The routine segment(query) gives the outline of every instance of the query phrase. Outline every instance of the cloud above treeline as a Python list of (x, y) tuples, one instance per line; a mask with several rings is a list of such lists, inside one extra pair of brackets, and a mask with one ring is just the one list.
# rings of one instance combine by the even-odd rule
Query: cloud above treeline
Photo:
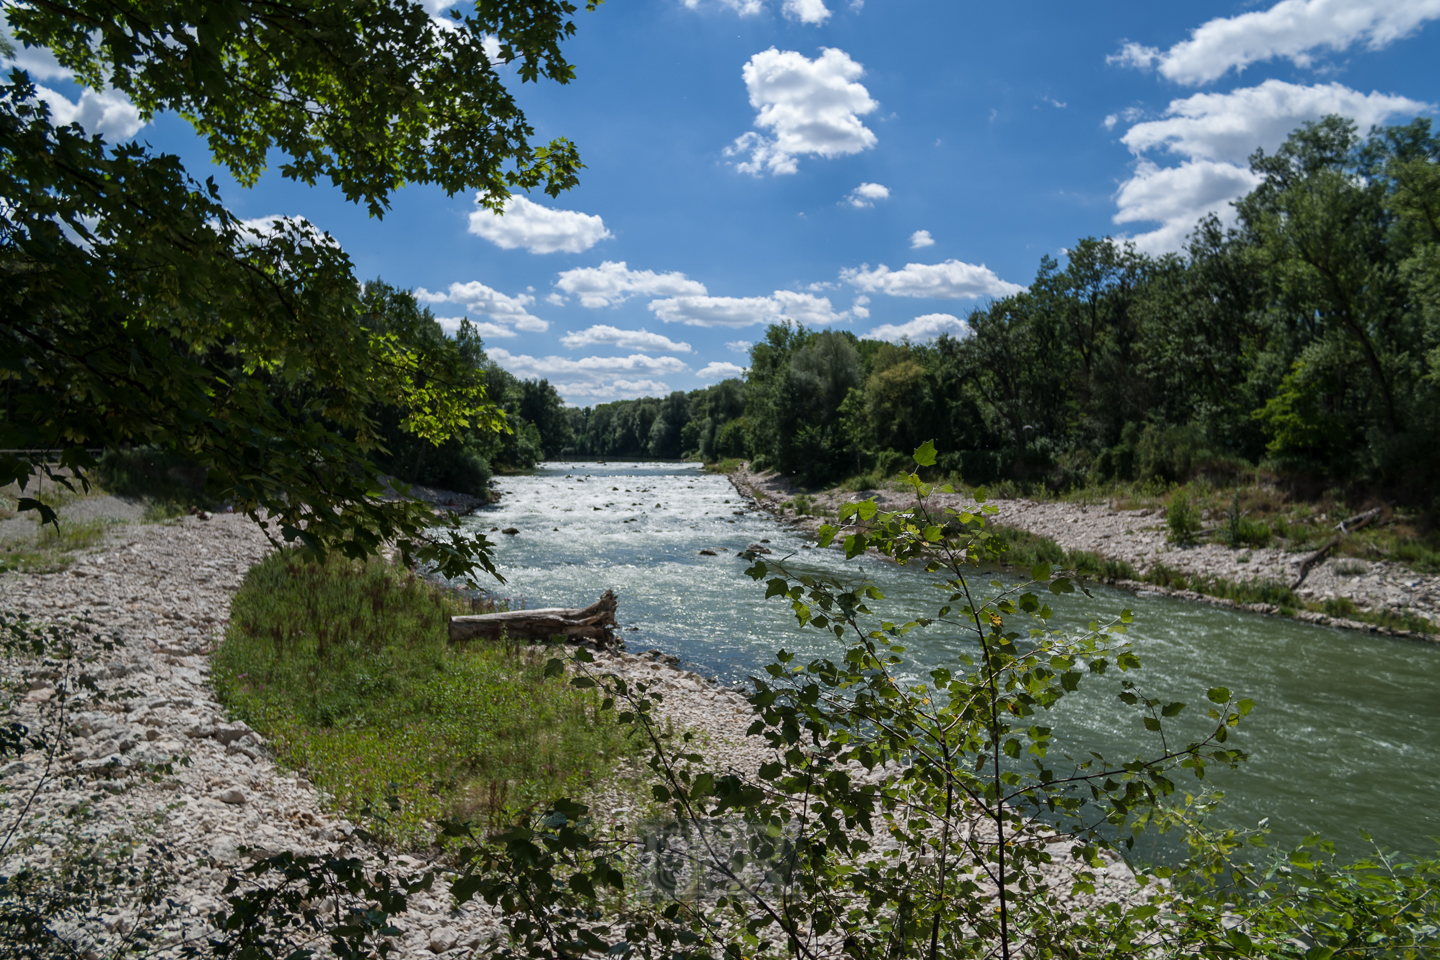
[(704, 284), (689, 279), (680, 272), (659, 273), (649, 270), (630, 270), (624, 261), (615, 262), (605, 261), (598, 267), (577, 268), (560, 273), (555, 285), (566, 294), (578, 297), (582, 306), (590, 308), (601, 308), (621, 303), (633, 295), (662, 296), (704, 295), (707, 291)]
[(911, 263), (896, 271), (883, 264), (871, 269), (868, 264), (842, 270), (840, 279), (863, 290), (895, 296), (943, 299), (976, 299), (982, 297), (1004, 297), (1020, 292), (1026, 288), (1000, 279), (989, 267), (952, 259), (936, 264)]
[(1190, 38), (1163, 50), (1130, 41), (1108, 59), (1111, 63), (1140, 68), (1154, 68), (1169, 81), (1193, 86), (1216, 81), (1233, 69), (1240, 72), (1250, 65), (1281, 57), (1304, 69), (1314, 65), (1316, 50), (1341, 52), (1358, 43), (1374, 52), (1413, 33), (1425, 22), (1440, 17), (1440, 0), (1284, 0), (1265, 10), (1213, 19), (1192, 30)]
[(737, 327), (793, 321), (805, 325), (825, 325), (868, 316), (867, 301), (860, 297), (849, 310), (836, 311), (829, 298), (793, 291), (777, 290), (769, 296), (741, 297), (685, 296), (652, 301), (648, 306), (662, 321), (700, 327)]
[(692, 351), (691, 345), (684, 342), (677, 342), (659, 334), (650, 333), (644, 330), (625, 330), (607, 325), (594, 325), (584, 330), (565, 334), (560, 340), (563, 345), (572, 349), (598, 345), (608, 345), (623, 349), (633, 349), (649, 352), (687, 353)]
[[(1132, 238), (1142, 252), (1159, 253), (1177, 251), (1200, 218), (1213, 213), (1233, 223), (1233, 202), (1255, 188), (1260, 179), (1249, 170), (1248, 159), (1258, 148), (1273, 152), (1298, 126), (1334, 113), (1354, 120), (1362, 131), (1381, 123), (1435, 110), (1433, 105), (1402, 96), (1377, 92), (1363, 93), (1337, 83), (1300, 85), (1272, 79), (1254, 86), (1223, 93), (1203, 93), (1172, 101), (1159, 118), (1134, 123), (1120, 138), (1136, 158), (1135, 169), (1116, 191), (1117, 211), (1112, 220), (1118, 224), (1158, 222), (1161, 226)], [(1161, 166), (1153, 156), (1159, 154), (1181, 158), (1177, 166)]]
[(469, 232), (492, 242), (504, 249), (523, 248), (532, 253), (542, 254), (559, 252), (579, 253), (612, 236), (600, 216), (542, 206), (521, 195), (512, 195), (506, 202), (503, 216), (482, 206), (469, 215)]
[(456, 304), (464, 306), (471, 312), (487, 316), (507, 332), (495, 332), (491, 336), (513, 336), (511, 329), (527, 332), (545, 332), (550, 323), (529, 313), (527, 308), (536, 301), (533, 296), (523, 293), (512, 296), (496, 290), (478, 281), (452, 283), (446, 292), (432, 292), (421, 286), (414, 291), (415, 298), (420, 302), (428, 304)]
[(754, 55), (741, 69), (752, 107), (756, 108), (755, 129), (740, 136), (724, 152), (726, 156), (749, 158), (733, 163), (738, 171), (756, 176), (797, 173), (800, 156), (812, 155), (827, 158), (857, 154), (874, 146), (878, 140), (859, 118), (879, 108), (859, 80), (865, 70), (844, 51), (826, 47), (814, 61), (795, 51), (780, 51), (774, 47)]
[(920, 316), (904, 324), (889, 324), (878, 326), (866, 334), (864, 338), (893, 342), (907, 340), (916, 343), (932, 340), (945, 333), (956, 338), (968, 336), (971, 331), (967, 323), (951, 314), (945, 313), (933, 313)]

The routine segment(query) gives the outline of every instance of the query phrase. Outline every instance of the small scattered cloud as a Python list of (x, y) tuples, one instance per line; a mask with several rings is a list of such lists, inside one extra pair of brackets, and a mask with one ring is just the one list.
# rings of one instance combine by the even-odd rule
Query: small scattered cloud
[(917, 230), (910, 236), (910, 245), (911, 249), (920, 249), (932, 246), (936, 243), (928, 230)]
[(846, 196), (845, 201), (855, 208), (866, 208), (873, 207), (876, 201), (889, 199), (890, 189), (878, 183), (863, 182)]
[[(823, 0), (781, 0), (781, 14), (788, 19), (812, 25), (820, 25), (830, 18), (832, 13)], [(765, 8), (764, 0), (718, 0), (719, 5), (731, 10), (741, 17), (750, 17), (759, 15)], [(697, 11), (702, 5), (702, 0), (682, 0), (684, 7)], [(851, 7), (855, 10), (859, 9), (858, 3), (863, 4), (863, 0), (852, 0)]]
[(1044, 102), (1058, 109), (1064, 109), (1068, 107), (1068, 103), (1056, 99), (1048, 96), (1042, 96), (1040, 99)]
[(608, 345), (623, 349), (631, 349), (649, 352), (689, 353), (692, 349), (689, 343), (674, 341), (662, 335), (651, 333), (644, 330), (625, 330), (607, 325), (594, 325), (582, 331), (567, 333), (560, 339), (563, 345), (572, 349), (597, 345)]
[(648, 306), (662, 321), (702, 327), (740, 327), (791, 320), (804, 325), (824, 325), (850, 320), (854, 314), (850, 311), (836, 311), (828, 298), (794, 291), (775, 291), (770, 297), (731, 297), (689, 296), (654, 300)]
[(1390, 0), (1283, 0), (1268, 9), (1212, 19), (1191, 31), (1190, 37), (1164, 51), (1129, 41), (1106, 62), (1143, 69), (1154, 67), (1168, 80), (1191, 86), (1215, 81), (1232, 69), (1243, 71), (1248, 65), (1277, 58), (1287, 58), (1300, 68), (1308, 68), (1315, 63), (1315, 51), (1323, 49), (1340, 52), (1360, 42), (1373, 52), (1414, 33), (1423, 23), (1440, 17), (1440, 0)]
[(943, 334), (947, 334), (955, 338), (963, 338), (971, 332), (967, 323), (951, 314), (943, 313), (934, 313), (920, 316), (907, 323), (898, 325), (888, 324), (877, 327), (864, 335), (866, 339), (880, 340), (892, 342), (907, 340), (917, 343), (934, 339)]
[[(765, 9), (762, 0), (719, 0), (721, 5), (733, 11), (741, 17), (757, 16)], [(692, 10), (698, 10), (701, 6), (701, 0), (682, 0), (685, 7)]]
[(513, 195), (507, 200), (503, 217), (482, 206), (469, 216), (469, 231), (505, 249), (523, 248), (532, 253), (581, 253), (602, 240), (614, 236), (605, 228), (602, 217), (575, 211), (555, 209), (537, 204), (520, 195)]
[(816, 25), (822, 24), (831, 16), (831, 12), (822, 0), (783, 0), (782, 11), (787, 18), (801, 22)]
[(758, 176), (767, 171), (775, 175), (797, 173), (797, 159), (804, 154), (827, 158), (855, 154), (874, 147), (878, 139), (859, 119), (880, 106), (858, 80), (865, 70), (842, 50), (824, 47), (820, 56), (812, 61), (796, 51), (780, 51), (773, 47), (753, 56), (742, 69), (751, 104), (757, 111), (755, 126), (771, 135), (750, 130), (725, 149), (725, 156), (749, 156), (749, 160), (735, 161), (736, 170)]
[(418, 301), (430, 304), (446, 303), (463, 305), (472, 312), (486, 315), (496, 322), (509, 325), (522, 332), (545, 332), (549, 326), (548, 322), (530, 314), (527, 309), (536, 299), (528, 294), (506, 295), (478, 281), (473, 281), (466, 283), (452, 283), (446, 292), (433, 292), (421, 287), (413, 292)]
[[(1271, 79), (1258, 85), (1222, 93), (1203, 93), (1172, 101), (1161, 118), (1136, 123), (1120, 138), (1137, 158), (1134, 173), (1121, 184), (1115, 196), (1118, 209), (1112, 220), (1118, 224), (1158, 222), (1161, 226), (1133, 238), (1139, 251), (1156, 254), (1177, 251), (1200, 218), (1215, 213), (1225, 221), (1234, 221), (1233, 201), (1254, 189), (1260, 179), (1249, 170), (1248, 157), (1259, 148), (1274, 151), (1300, 124), (1334, 114), (1350, 117), (1364, 130), (1391, 119), (1434, 110), (1434, 106), (1401, 96), (1360, 92), (1336, 83), (1304, 86)], [(1149, 155), (1161, 152), (1180, 158), (1178, 165), (1163, 168)]]
[(892, 270), (883, 264), (872, 270), (868, 264), (842, 270), (841, 279), (865, 291), (898, 296), (943, 299), (974, 299), (982, 297), (1002, 297), (1021, 292), (1025, 287), (1002, 280), (988, 267), (952, 259), (936, 264), (911, 263), (899, 270)]
[(1103, 123), (1106, 130), (1112, 130), (1119, 122), (1123, 121), (1127, 123), (1131, 123), (1144, 115), (1144, 110), (1138, 107), (1130, 107), (1116, 113), (1110, 114), (1104, 118)]
[(857, 319), (866, 319), (871, 315), (868, 306), (871, 300), (868, 296), (860, 295), (854, 299), (850, 312), (851, 316)]
[(747, 354), (753, 345), (753, 341), (738, 340), (725, 342), (725, 346), (730, 350), (737, 353)]
[(569, 295), (578, 296), (582, 305), (591, 308), (598, 308), (621, 303), (632, 295), (665, 296), (703, 295), (707, 292), (704, 284), (689, 279), (680, 272), (658, 273), (648, 270), (629, 270), (624, 261), (615, 262), (605, 261), (598, 267), (577, 268), (560, 273), (555, 285)]
[(716, 361), (708, 364), (697, 372), (696, 377), (707, 380), (717, 380), (743, 376), (748, 369), (732, 363)]

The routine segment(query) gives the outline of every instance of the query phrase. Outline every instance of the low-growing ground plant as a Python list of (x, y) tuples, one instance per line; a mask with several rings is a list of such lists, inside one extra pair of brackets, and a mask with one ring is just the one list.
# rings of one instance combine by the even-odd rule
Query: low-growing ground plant
[(270, 739), (281, 763), (303, 770), (332, 797), (343, 814), (365, 824), (378, 838), (400, 844), (429, 842), (435, 822), (456, 816), (496, 822), (523, 808), (563, 793), (584, 794), (627, 750), (626, 735), (601, 710), (598, 698), (543, 674), (543, 664), (518, 644), (486, 642), (452, 645), (446, 636), (449, 615), (474, 612), (474, 605), (413, 574), (379, 560), (363, 564), (336, 558), (320, 564), (280, 551), (252, 569), (232, 605), (232, 623), (214, 661), (215, 685), (228, 709)]

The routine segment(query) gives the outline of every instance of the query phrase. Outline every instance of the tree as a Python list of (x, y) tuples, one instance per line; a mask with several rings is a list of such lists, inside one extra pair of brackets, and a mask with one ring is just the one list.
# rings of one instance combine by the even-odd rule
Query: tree
[[(397, 539), (407, 559), (425, 559), (452, 577), (490, 567), (485, 539), (433, 538), (434, 516), (416, 503), (381, 501), (375, 456), (384, 454), (373, 412), (377, 404), (398, 407), (403, 430), (436, 444), (468, 428), (499, 429), (503, 421), (480, 387), (446, 382), (427, 373), (432, 356), (364, 326), (349, 260), (328, 237), (302, 223), (279, 223), (260, 236), (246, 231), (224, 207), (215, 185), (189, 180), (177, 159), (55, 128), (24, 73), (16, 71), (0, 92), (0, 374), (7, 383), (0, 446), (48, 451), (0, 457), (0, 483), (24, 482), (36, 472), (93, 466), (91, 450), (148, 442), (180, 452), (209, 471), (208, 486), (286, 540), (359, 557)], [(132, 97), (145, 116), (175, 110), (206, 137), (214, 158), (244, 184), (257, 180), (272, 149), (282, 155), (281, 174), (311, 184), (323, 177), (380, 217), (393, 191), (408, 182), (436, 183), (451, 193), (478, 187), (480, 203), (501, 211), (512, 187), (558, 193), (574, 183), (581, 163), (568, 140), (532, 148), (532, 129), (497, 74), (497, 65), (516, 62), (521, 80), (572, 78), (558, 44), (575, 29), (566, 0), (481, 1), (472, 13), (439, 27), (417, 3), (389, 0), (280, 6), (257, 1), (208, 6), (149, 0), (118, 7), (96, 0), (46, 2), (6, 9), (16, 37), (52, 49), (61, 63), (90, 85), (107, 82)], [(32, 497), (18, 504), (53, 523), (55, 514)], [(486, 53), (487, 35), (499, 42), (497, 62)]]

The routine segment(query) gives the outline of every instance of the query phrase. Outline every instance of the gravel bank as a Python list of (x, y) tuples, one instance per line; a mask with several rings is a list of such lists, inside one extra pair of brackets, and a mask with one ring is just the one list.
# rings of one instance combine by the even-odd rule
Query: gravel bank
[[(218, 515), (163, 523), (115, 525), (104, 547), (78, 558), (67, 571), (44, 575), (0, 574), (0, 608), (30, 614), (39, 624), (83, 621), (84, 672), (110, 700), (83, 693), (67, 702), (62, 724), (71, 732), (52, 764), (34, 752), (0, 769), (0, 837), (15, 824), (25, 839), (0, 860), (0, 874), (61, 864), (77, 842), (109, 840), (128, 849), (128, 861), (140, 864), (153, 852), (171, 858), (166, 867), (179, 908), (168, 918), (123, 901), (87, 925), (94, 937), (117, 939), (140, 925), (163, 926), (163, 938), (174, 946), (206, 934), (208, 915), (223, 903), (223, 888), (231, 875), (264, 856), (283, 851), (361, 857), (379, 866), (379, 851), (357, 838), (355, 825), (327, 813), (324, 797), (302, 776), (276, 767), (260, 734), (228, 718), (209, 683), (208, 656), (228, 624), (230, 600), (248, 569), (271, 549), (258, 527), (240, 515)], [(763, 745), (743, 735), (750, 711), (739, 693), (718, 688), (660, 656), (613, 653), (598, 656), (599, 668), (653, 681), (666, 696), (659, 717), (700, 733), (707, 753), (725, 767), (753, 770), (765, 754)], [(442, 888), (413, 897), (396, 944), (399, 957), (467, 956), (498, 934), (496, 920), (481, 903), (455, 912)], [(8, 715), (42, 731), (57, 705), (63, 665), (54, 660), (0, 660), (0, 679), (20, 692)], [(608, 790), (595, 799), (622, 823), (637, 812), (628, 792)], [(428, 868), (426, 856), (403, 856), (389, 867), (404, 875)], [(121, 641), (113, 650), (103, 650), (101, 636)]]
[[(1129, 563), (1142, 575), (1159, 563), (1190, 576), (1292, 585), (1308, 552), (1288, 552), (1277, 548), (1235, 549), (1212, 543), (1183, 548), (1167, 542), (1164, 517), (1160, 510), (1114, 510), (1107, 506), (1021, 500), (989, 500), (998, 510), (991, 521), (1052, 539), (1067, 550), (1083, 550)], [(1360, 610), (1410, 612), (1440, 623), (1440, 577), (1423, 575), (1397, 563), (1330, 557), (1311, 569), (1296, 593), (1303, 600), (1319, 602), (1336, 598), (1347, 598)], [(822, 522), (818, 517), (782, 517), (778, 507), (800, 491), (776, 473), (755, 474), (743, 467), (730, 477), (737, 490), (767, 511), (798, 528), (816, 531)], [(914, 502), (899, 492), (888, 490), (851, 494), (834, 492), (812, 496), (817, 506), (833, 518), (843, 501), (873, 497), (883, 510), (902, 510)], [(1319, 624), (1436, 642), (1440, 636), (1391, 629), (1310, 611), (1299, 611), (1295, 618)], [(1174, 591), (1135, 581), (1123, 581), (1117, 585), (1266, 614), (1277, 614), (1280, 608), (1267, 604), (1242, 605), (1190, 591)], [(970, 499), (936, 492), (932, 500), (938, 507), (975, 508)]]

